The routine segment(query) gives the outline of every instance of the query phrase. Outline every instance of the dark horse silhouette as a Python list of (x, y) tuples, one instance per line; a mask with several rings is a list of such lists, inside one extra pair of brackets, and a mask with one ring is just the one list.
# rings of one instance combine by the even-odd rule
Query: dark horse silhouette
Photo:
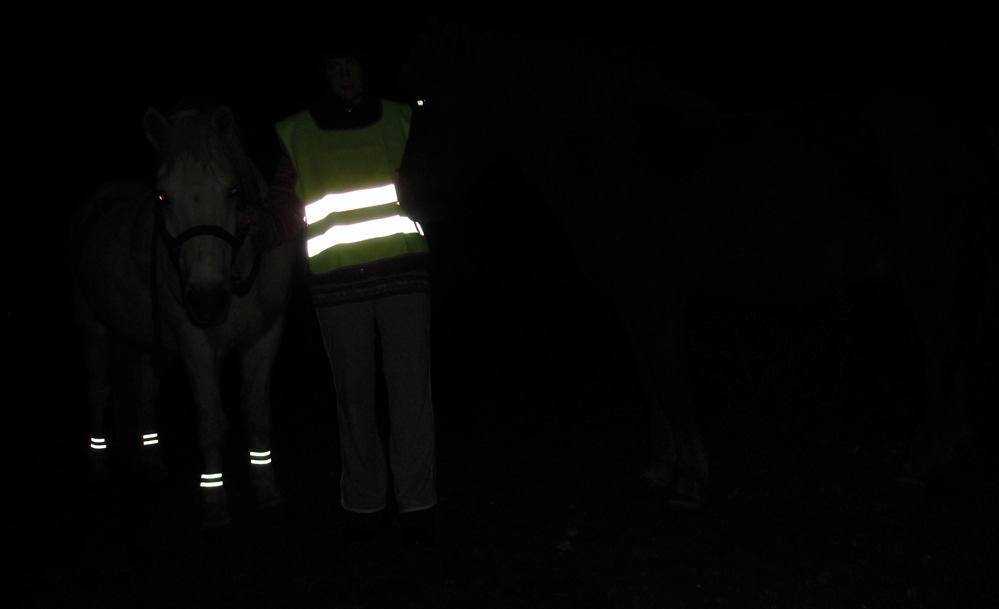
[(942, 99), (917, 87), (889, 82), (777, 110), (741, 115), (727, 114), (701, 97), (655, 77), (632, 72), (569, 38), (479, 27), (466, 29), (443, 26), (426, 31), (413, 47), (402, 74), (415, 95), (428, 95), (428, 103), (417, 115), (402, 172), (404, 203), (416, 217), (432, 220), (446, 201), (475, 201), (467, 191), (495, 155), (505, 154), (531, 183), (557, 223), (581, 271), (619, 313), (631, 338), (651, 425), (651, 454), (645, 479), (668, 488), (676, 505), (698, 505), (708, 478), (708, 462), (697, 430), (683, 342), (684, 308), (693, 295), (784, 302), (830, 293), (854, 281), (890, 281), (910, 309), (921, 349), (925, 384), (922, 422), (913, 438), (903, 471), (907, 478), (926, 480), (938, 472), (967, 435), (960, 400), (962, 353), (961, 303), (956, 292), (963, 260), (973, 252), (982, 204), (996, 202), (988, 142)]

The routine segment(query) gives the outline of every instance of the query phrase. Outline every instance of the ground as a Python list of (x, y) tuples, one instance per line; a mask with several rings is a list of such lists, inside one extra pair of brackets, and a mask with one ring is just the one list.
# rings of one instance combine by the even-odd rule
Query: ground
[[(917, 374), (904, 326), (889, 321), (895, 304), (875, 289), (843, 305), (831, 302), (790, 310), (702, 310), (694, 316), (691, 361), (714, 478), (710, 501), (699, 511), (680, 512), (638, 483), (646, 436), (624, 339), (608, 309), (569, 273), (542, 295), (530, 290), (554, 282), (551, 275), (525, 279), (521, 290), (498, 296), (483, 281), (459, 281), (444, 271), (435, 300), (434, 389), (439, 432), (439, 534), (436, 548), (403, 547), (398, 529), (391, 525), (371, 544), (344, 544), (338, 502), (338, 459), (333, 394), (309, 313), (298, 301), (274, 383), (275, 466), (288, 503), (276, 514), (257, 514), (247, 491), (239, 426), (231, 431), (228, 482), (234, 525), (209, 535), (199, 528), (198, 467), (191, 406), (181, 377), (170, 376), (161, 417), (161, 433), (175, 480), (146, 486), (124, 465), (112, 486), (84, 486), (85, 425), (29, 430), (60, 448), (29, 449), (37, 469), (18, 470), (10, 498), (28, 511), (14, 519), (5, 546), (5, 577), (17, 606), (32, 607), (493, 607), (987, 607), (996, 560), (994, 459), (980, 448), (939, 488), (899, 486), (893, 476), (904, 449)], [(82, 392), (77, 383), (57, 412), (80, 408), (69, 420), (83, 423)]]

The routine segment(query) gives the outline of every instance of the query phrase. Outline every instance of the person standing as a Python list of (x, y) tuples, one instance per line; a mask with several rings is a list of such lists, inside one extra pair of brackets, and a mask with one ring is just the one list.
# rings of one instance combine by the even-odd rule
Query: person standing
[[(330, 93), (320, 102), (277, 123), (276, 130), (284, 150), (270, 191), (266, 217), (253, 218), (255, 236), (273, 245), (288, 239), (304, 228), (308, 261), (310, 291), (333, 372), (337, 401), (342, 468), (340, 500), (346, 516), (345, 536), (349, 542), (372, 539), (387, 519), (389, 472), (405, 541), (417, 546), (434, 544), (434, 507), (436, 503), (435, 429), (431, 395), (429, 350), (430, 280), (427, 268), (428, 246), (420, 226), (401, 211), (396, 190), (399, 169), (408, 139), (412, 110), (408, 105), (369, 95), (362, 55), (349, 48), (325, 53), (325, 73)], [(377, 357), (379, 340), (388, 402), (388, 463), (376, 419)]]

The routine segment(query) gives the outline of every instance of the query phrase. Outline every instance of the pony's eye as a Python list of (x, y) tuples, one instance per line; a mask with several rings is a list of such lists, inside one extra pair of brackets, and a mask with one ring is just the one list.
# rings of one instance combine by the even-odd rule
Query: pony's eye
[(169, 200), (166, 195), (165, 195), (161, 193), (157, 193), (156, 196), (157, 202), (164, 205), (169, 204)]
[(230, 199), (238, 197), (240, 193), (238, 188), (233, 187), (235, 188), (232, 188), (228, 195)]

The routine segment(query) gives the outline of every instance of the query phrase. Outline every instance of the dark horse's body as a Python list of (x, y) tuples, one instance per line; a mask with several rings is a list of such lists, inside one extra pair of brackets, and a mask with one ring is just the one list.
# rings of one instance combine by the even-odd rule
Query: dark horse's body
[(138, 346), (145, 356), (136, 362), (140, 381), (139, 424), (145, 445), (143, 455), (152, 467), (160, 467), (154, 413), (158, 378), (150, 364), (155, 351), (180, 355), (196, 402), (199, 438), (204, 460), (203, 492), (206, 524), (222, 524), (228, 521), (225, 492), (221, 484), (223, 435), (226, 427), (219, 389), (221, 360), (232, 353), (241, 364), (241, 412), (245, 416), (254, 485), (260, 505), (269, 506), (281, 502), (270, 464), (270, 375), (284, 325), (284, 312), (295, 261), (294, 244), (261, 252), (250, 239), (237, 238), (237, 210), (261, 204), (266, 186), (243, 150), (230, 110), (223, 107), (182, 110), (167, 119), (151, 108), (145, 115), (146, 134), (157, 152), (155, 181), (119, 181), (102, 185), (84, 201), (73, 220), (73, 302), (76, 319), (84, 338), (92, 432), (92, 475), (104, 476), (104, 455), (108, 448), (105, 415), (109, 395), (112, 340), (123, 340)]
[[(770, 112), (738, 117), (723, 113), (696, 96), (660, 81), (635, 76), (571, 43), (552, 38), (512, 37), (484, 28), (466, 36), (462, 31), (431, 32), (416, 45), (405, 71), (412, 85), (429, 87), (429, 107), (416, 119), (403, 172), (406, 200), (415, 216), (433, 217), (435, 206), (451, 197), (447, 189), (462, 189), (496, 151), (508, 156), (534, 186), (558, 224), (582, 272), (617, 309), (630, 333), (652, 418), (652, 453), (646, 479), (671, 488), (678, 503), (699, 503), (708, 467), (694, 420), (691, 392), (684, 367), (683, 311), (693, 294), (784, 302), (832, 292), (852, 281), (878, 279), (892, 282), (910, 308), (923, 354), (926, 388), (924, 424), (915, 438), (906, 470), (912, 477), (930, 476), (964, 434), (957, 397), (961, 360), (961, 317), (955, 291), (961, 265), (975, 239), (982, 205), (995, 203), (994, 176), (986, 141), (941, 100), (916, 88), (893, 83)], [(474, 192), (460, 198), (474, 206)]]

